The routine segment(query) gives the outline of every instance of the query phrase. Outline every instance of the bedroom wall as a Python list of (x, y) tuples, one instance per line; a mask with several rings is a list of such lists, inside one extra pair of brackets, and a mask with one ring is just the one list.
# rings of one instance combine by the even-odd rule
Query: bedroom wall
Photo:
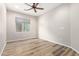
[[(10, 11), (8, 11), (7, 14), (7, 40), (8, 42), (20, 40), (28, 39), (33, 38), (37, 38), (37, 21), (38, 23), (37, 17), (27, 15), (16, 12)], [(30, 18), (30, 31), (28, 32), (16, 32), (16, 28), (15, 25), (16, 27), (15, 23), (15, 19), (16, 15), (18, 17), (25, 17)]]
[(78, 51), (79, 51), (79, 3), (72, 3), (71, 6), (71, 12), (70, 10), (71, 14), (70, 12), (71, 25), (71, 46), (74, 48)]
[(1, 55), (6, 44), (6, 9), (5, 5), (0, 3), (0, 55)]
[(70, 34), (70, 21), (69, 17), (70, 13), (69, 15), (70, 9), (70, 5), (68, 4), (64, 4), (62, 5), (61, 5), (53, 9), (49, 12), (39, 17), (39, 31), (38, 29), (39, 33), (39, 38), (42, 39), (47, 40), (53, 42), (61, 43), (69, 46), (71, 45)]

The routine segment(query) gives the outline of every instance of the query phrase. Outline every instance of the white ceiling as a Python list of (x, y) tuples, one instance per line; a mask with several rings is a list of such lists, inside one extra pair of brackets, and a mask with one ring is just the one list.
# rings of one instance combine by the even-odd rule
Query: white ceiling
[[(37, 13), (34, 12), (34, 10), (24, 11), (24, 9), (29, 9), (31, 7), (27, 5), (26, 5), (23, 3), (7, 3), (6, 5), (8, 10), (10, 10), (22, 13), (27, 14), (34, 16), (38, 16), (43, 14), (51, 10), (52, 9), (53, 9), (61, 4), (62, 3), (41, 3), (37, 6), (40, 7), (44, 8), (44, 10), (37, 10)], [(28, 3), (31, 5), (32, 5), (32, 3)]]

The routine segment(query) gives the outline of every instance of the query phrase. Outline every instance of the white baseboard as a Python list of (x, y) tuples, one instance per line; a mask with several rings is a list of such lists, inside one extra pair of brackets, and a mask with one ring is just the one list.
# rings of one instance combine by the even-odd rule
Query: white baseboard
[(39, 39), (37, 38), (24, 38), (16, 40), (6, 41), (8, 42), (12, 42), (19, 41), (23, 41), (29, 39)]
[[(65, 44), (60, 43), (55, 41), (47, 40), (45, 40), (56, 44), (57, 44), (65, 46), (72, 49), (73, 50), (78, 53), (79, 53), (79, 51), (72, 47)], [(44, 40), (46, 39), (38, 38)]]
[(6, 45), (6, 41), (5, 43), (0, 54), (0, 56), (1, 56), (3, 52)]

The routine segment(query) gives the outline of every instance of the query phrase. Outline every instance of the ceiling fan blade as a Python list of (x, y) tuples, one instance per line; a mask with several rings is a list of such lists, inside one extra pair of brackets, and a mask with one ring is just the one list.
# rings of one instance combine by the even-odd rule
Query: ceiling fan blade
[(41, 8), (37, 7), (36, 9), (44, 10), (44, 8)]
[(29, 8), (31, 9), (23, 9), (26, 11), (33, 9), (34, 8)]
[(39, 3), (36, 3), (36, 5), (37, 7)]
[(37, 12), (35, 8), (34, 9), (35, 14)]
[(33, 7), (27, 3), (24, 3), (27, 5), (31, 7)]

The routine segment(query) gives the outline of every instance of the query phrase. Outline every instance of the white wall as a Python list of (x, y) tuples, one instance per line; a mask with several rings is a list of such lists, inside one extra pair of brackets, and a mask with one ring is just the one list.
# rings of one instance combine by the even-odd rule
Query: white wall
[[(37, 21), (38, 23), (37, 17), (30, 16), (19, 13), (11, 11), (8, 11), (7, 14), (7, 18), (8, 16), (7, 21), (7, 36), (8, 34), (7, 39), (8, 42), (12, 41), (21, 40), (33, 38), (37, 38)], [(30, 31), (28, 32), (16, 32), (16, 28), (15, 25), (16, 27), (15, 23), (15, 19), (16, 15), (18, 17), (25, 17), (30, 18)]]
[(64, 4), (62, 5), (61, 5), (57, 7), (54, 9), (53, 9), (49, 12), (39, 17), (39, 37), (40, 39), (44, 39), (49, 41), (61, 43), (67, 45), (71, 46), (69, 45), (71, 45), (70, 34), (70, 19), (69, 19), (70, 5), (68, 4)]
[(74, 4), (76, 3), (72, 4), (71, 5), (71, 14), (70, 12), (71, 16), (70, 20), (71, 18), (71, 46), (77, 50), (79, 51), (79, 3), (77, 4), (78, 3)]
[(0, 55), (1, 55), (6, 44), (6, 9), (4, 4), (0, 4)]

